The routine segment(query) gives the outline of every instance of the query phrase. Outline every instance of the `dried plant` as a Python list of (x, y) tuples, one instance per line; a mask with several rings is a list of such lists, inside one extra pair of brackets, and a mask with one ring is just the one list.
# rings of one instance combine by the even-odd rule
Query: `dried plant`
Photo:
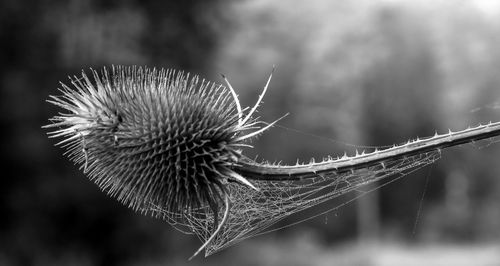
[(268, 129), (276, 123), (266, 123), (253, 116), (269, 85), (271, 74), (256, 104), (251, 108), (242, 108), (234, 90), (225, 78), (227, 87), (206, 81), (182, 72), (134, 67), (113, 66), (110, 71), (103, 69), (100, 76), (94, 69), (92, 82), (83, 71), (81, 77), (70, 78), (73, 88), (61, 83), (60, 96), (50, 96), (49, 102), (65, 110), (51, 119), (49, 136), (64, 138), (57, 145), (66, 149), (65, 155), (82, 169), (102, 190), (134, 210), (165, 220), (181, 231), (196, 234), (204, 243), (193, 257), (205, 248), (205, 254), (209, 255), (244, 239), (269, 231), (271, 226), (285, 217), (337, 197), (360, 187), (392, 176), (398, 178), (438, 160), (443, 148), (495, 137), (500, 134), (500, 123), (491, 123), (463, 130), (410, 141), (404, 144), (336, 158), (329, 157), (321, 161), (289, 166), (276, 164), (259, 163), (244, 156), (243, 149), (252, 147), (246, 141)]

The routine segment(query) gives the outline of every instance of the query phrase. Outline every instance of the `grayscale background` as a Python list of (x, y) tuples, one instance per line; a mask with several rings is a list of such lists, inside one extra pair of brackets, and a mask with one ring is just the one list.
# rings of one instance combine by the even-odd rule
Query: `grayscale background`
[[(108, 1), (86, 0), (56, 1), (26, 1), (4, 0), (0, 2), (0, 135), (1, 161), (0, 194), (0, 265), (367, 265), (500, 265), (500, 145), (475, 144), (449, 149), (438, 162), (338, 209), (332, 209), (343, 201), (332, 201), (329, 213), (291, 227), (247, 240), (207, 258), (199, 256), (192, 261), (186, 261), (201, 244), (194, 236), (182, 234), (163, 221), (136, 214), (102, 192), (74, 165), (66, 159), (41, 128), (59, 110), (45, 102), (50, 94), (56, 94), (60, 82), (91, 67), (98, 69), (112, 64), (143, 65), (186, 70), (221, 83), (220, 73), (226, 74), (237, 91), (244, 106), (254, 104), (274, 64), (277, 69), (259, 114), (263, 120), (270, 122), (286, 113), (291, 114), (279, 123), (290, 130), (276, 126), (253, 142), (256, 148), (245, 152), (250, 156), (287, 163), (352, 152), (357, 148), (347, 144), (380, 146), (445, 132), (500, 119), (500, 2), (492, 0), (460, 1), (445, 0), (405, 1), (401, 0), (309, 1), (220, 0), (216, 1)], [(326, 210), (322, 208), (285, 220), (283, 225)]]

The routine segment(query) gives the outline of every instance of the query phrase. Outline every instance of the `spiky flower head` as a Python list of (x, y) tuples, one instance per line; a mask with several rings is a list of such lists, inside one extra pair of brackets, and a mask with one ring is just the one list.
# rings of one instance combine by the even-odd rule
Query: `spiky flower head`
[[(236, 95), (229, 84), (229, 88), (202, 80), (198, 77), (173, 70), (161, 70), (138, 67), (113, 66), (110, 72), (104, 68), (100, 75), (92, 69), (93, 81), (83, 72), (81, 77), (70, 78), (72, 87), (61, 83), (60, 96), (51, 96), (49, 102), (61, 108), (66, 112), (50, 118), (51, 124), (44, 127), (57, 129), (49, 133), (50, 137), (60, 137), (64, 139), (57, 144), (66, 149), (65, 155), (82, 169), (99, 187), (124, 204), (140, 212), (149, 213), (158, 208), (168, 212), (179, 213), (189, 212), (194, 209), (209, 207), (216, 212), (228, 192), (227, 183), (233, 181), (255, 188), (252, 184), (231, 169), (242, 157), (241, 150), (246, 139), (263, 131), (270, 126), (261, 127), (251, 116), (258, 104), (244, 118)], [(249, 129), (257, 130), (248, 134)]]

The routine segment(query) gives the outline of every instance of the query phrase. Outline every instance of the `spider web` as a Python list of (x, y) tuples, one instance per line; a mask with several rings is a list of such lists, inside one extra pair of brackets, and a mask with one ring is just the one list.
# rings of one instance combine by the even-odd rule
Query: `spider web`
[[(334, 210), (350, 201), (334, 206), (323, 212), (278, 228), (272, 228), (276, 223), (291, 215), (359, 189), (364, 185), (385, 179), (376, 189), (405, 176), (412, 172), (435, 162), (440, 158), (440, 152), (436, 150), (402, 158), (395, 158), (360, 169), (339, 173), (335, 171), (320, 174), (316, 174), (312, 177), (301, 180), (284, 180), (280, 181), (260, 180), (251, 181), (260, 191), (253, 190), (245, 186), (234, 183), (228, 184), (230, 195), (230, 207), (228, 217), (222, 228), (212, 241), (206, 246), (205, 255), (207, 256), (226, 248), (248, 238), (293, 225), (318, 216)], [(188, 234), (195, 233), (203, 243), (211, 236), (217, 226), (217, 222), (222, 220), (225, 206), (221, 206), (218, 212), (218, 219), (214, 220), (213, 212), (208, 207), (179, 213), (166, 212), (160, 208), (151, 208), (158, 214), (177, 229)]]

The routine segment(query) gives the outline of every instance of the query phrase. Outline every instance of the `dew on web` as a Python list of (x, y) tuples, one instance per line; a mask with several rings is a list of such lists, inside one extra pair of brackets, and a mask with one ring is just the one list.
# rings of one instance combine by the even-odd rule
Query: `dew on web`
[[(431, 151), (420, 154), (392, 159), (360, 169), (338, 173), (334, 171), (320, 174), (311, 173), (311, 177), (298, 180), (278, 180), (270, 181), (262, 180), (253, 182), (260, 191), (250, 190), (245, 186), (235, 183), (229, 184), (230, 204), (229, 216), (221, 230), (208, 245), (205, 252), (207, 256), (229, 247), (245, 239), (258, 235), (281, 229), (335, 210), (346, 202), (331, 207), (326, 210), (287, 225), (283, 225), (278, 228), (272, 228), (276, 223), (291, 215), (334, 199), (361, 188), (365, 185), (380, 181), (375, 190), (434, 162), (440, 158), (440, 151)], [(153, 207), (154, 211), (179, 230), (186, 233), (194, 233), (203, 243), (210, 237), (214, 229), (214, 217), (209, 207), (180, 214), (164, 212), (161, 208)], [(218, 221), (222, 219), (223, 207), (220, 207)], [(385, 179), (392, 176), (392, 179)]]

